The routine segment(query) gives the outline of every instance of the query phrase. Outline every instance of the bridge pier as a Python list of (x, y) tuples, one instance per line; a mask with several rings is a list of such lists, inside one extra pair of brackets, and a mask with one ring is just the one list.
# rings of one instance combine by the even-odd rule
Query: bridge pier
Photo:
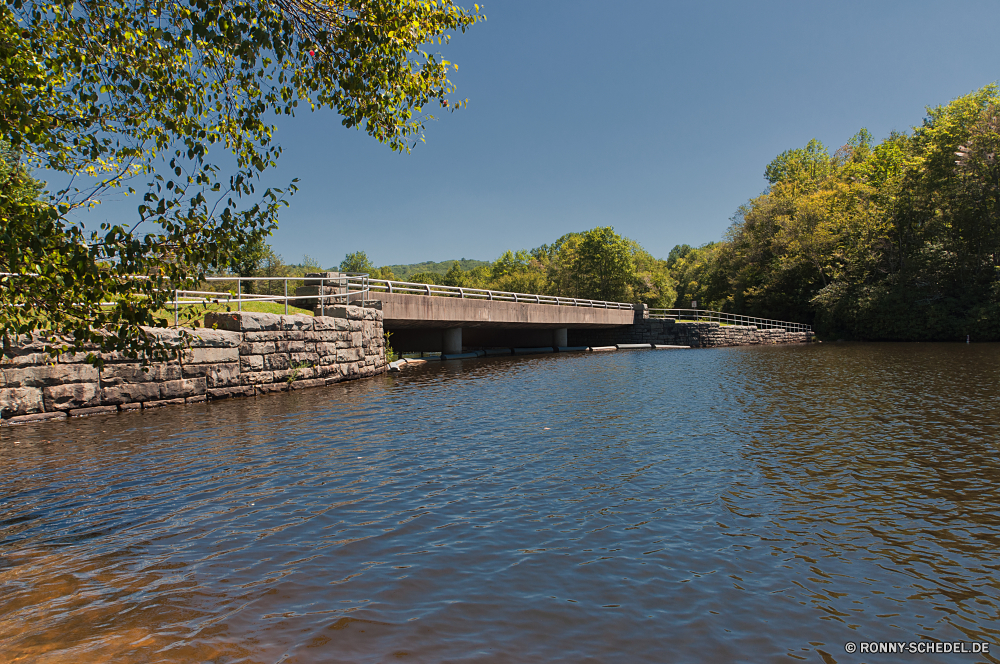
[(458, 354), (462, 353), (462, 327), (444, 328), (442, 335), (442, 352), (446, 354)]
[(553, 330), (553, 346), (558, 347), (564, 347), (568, 346), (568, 328), (558, 328)]

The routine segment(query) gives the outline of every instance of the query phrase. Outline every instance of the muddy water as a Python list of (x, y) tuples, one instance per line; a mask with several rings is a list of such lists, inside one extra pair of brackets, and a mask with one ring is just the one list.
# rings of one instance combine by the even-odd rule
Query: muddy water
[(1000, 642), (1000, 400), (1000, 347), (988, 345), (825, 345), (637, 352), (446, 362), (397, 375), (286, 395), (0, 429), (0, 660), (16, 662), (792, 662), (999, 661), (1000, 644), (988, 655), (847, 654), (847, 642)]

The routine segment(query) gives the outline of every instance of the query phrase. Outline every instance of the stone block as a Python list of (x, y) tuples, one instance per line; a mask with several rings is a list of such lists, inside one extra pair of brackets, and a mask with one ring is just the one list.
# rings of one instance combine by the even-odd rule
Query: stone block
[(105, 404), (116, 404), (121, 405), (129, 403), (140, 402), (159, 398), (160, 393), (158, 384), (154, 382), (149, 382), (145, 383), (128, 383), (110, 387), (105, 387), (101, 389), (101, 394), (100, 401)]
[(143, 409), (148, 409), (157, 408), (174, 405), (185, 405), (185, 398), (173, 398), (171, 399), (164, 399), (152, 401), (147, 401), (142, 404)]
[(361, 307), (353, 306), (346, 307), (347, 318), (352, 321), (363, 321), (365, 316), (365, 309)]
[(192, 348), (185, 351), (182, 355), (182, 362), (186, 364), (213, 364), (239, 361), (240, 354), (238, 347), (222, 347)]
[(16, 387), (12, 388), (0, 388), (0, 416), (6, 418), (40, 412), (43, 408), (42, 390), (38, 388)]
[(282, 329), (281, 315), (251, 312), (210, 312), (205, 315), (205, 327), (238, 332), (256, 332)]
[(264, 370), (264, 355), (244, 355), (239, 357), (239, 366), (241, 372), (258, 372)]
[(273, 376), (273, 383), (282, 383), (287, 381), (288, 377), (290, 377), (293, 373), (291, 369), (286, 369), (284, 370), (276, 370), (272, 372)]
[(294, 381), (307, 380), (312, 379), (317, 375), (315, 368), (310, 366), (294, 369), (288, 372), (288, 376), (284, 378), (287, 380), (290, 376)]
[(137, 410), (141, 410), (141, 402), (130, 402), (128, 403), (119, 404), (118, 407), (121, 412)]
[(350, 321), (345, 318), (335, 318), (335, 329), (338, 331), (350, 331)]
[(338, 366), (334, 363), (329, 363), (325, 364), (321, 363), (313, 368), (315, 377), (326, 377), (335, 373), (339, 373), (336, 368)]
[(218, 329), (198, 328), (190, 333), (190, 344), (192, 348), (231, 348), (238, 347), (242, 341), (242, 335), (237, 331), (233, 331), (222, 329)]
[(356, 362), (363, 357), (362, 349), (358, 348), (346, 348), (338, 351), (338, 363), (351, 363)]
[(185, 403), (188, 404), (201, 403), (207, 401), (207, 395), (198, 395), (189, 397), (185, 398)]
[(311, 350), (314, 344), (304, 341), (293, 340), (293, 341), (276, 342), (276, 352), (281, 353), (287, 353), (306, 352), (307, 350)]
[(206, 393), (206, 378), (196, 378), (166, 381), (158, 384), (161, 399), (165, 400), (182, 398)]
[(357, 348), (363, 347), (363, 334), (359, 331), (352, 331), (350, 341), (351, 346)]
[(239, 348), (240, 355), (261, 355), (273, 353), (276, 351), (275, 341), (267, 341), (265, 342), (245, 342), (240, 345)]
[(0, 387), (33, 387), (54, 386), (66, 383), (97, 382), (98, 378), (98, 370), (91, 365), (85, 364), (48, 364), (38, 366), (0, 369)]
[(290, 354), (292, 366), (300, 365), (306, 363), (311, 366), (319, 363), (320, 356), (314, 352), (294, 352)]
[(76, 409), (69, 411), (69, 415), (72, 417), (84, 417), (93, 415), (108, 414), (116, 414), (118, 410), (117, 406), (109, 405), (98, 406)]
[(336, 324), (336, 318), (329, 316), (315, 316), (313, 319), (313, 330), (318, 331), (332, 331), (337, 329)]
[(68, 415), (63, 411), (57, 412), (37, 413), (18, 416), (3, 421), (4, 425), (22, 424), (59, 419), (65, 419)]
[(208, 399), (216, 400), (248, 396), (252, 396), (254, 391), (252, 386), (242, 386), (238, 387), (218, 388), (207, 390), (206, 395)]
[(58, 385), (53, 385), (42, 388), (43, 403), (46, 411), (65, 410), (95, 406), (100, 403), (100, 390), (96, 381), (87, 383), (69, 383)]
[(240, 363), (223, 363), (217, 364), (185, 365), (183, 371), (183, 378), (194, 378), (205, 377), (207, 388), (219, 388), (239, 385), (240, 369)]
[(284, 370), (290, 368), (290, 359), (287, 354), (279, 353), (263, 356), (264, 360), (264, 369), (272, 371), (279, 370)]
[(290, 387), (295, 390), (310, 388), (321, 387), (325, 386), (326, 382), (324, 378), (317, 378), (313, 379), (309, 379), (296, 381)]
[(304, 331), (313, 329), (314, 321), (314, 317), (305, 315), (290, 315), (281, 317), (282, 329), (286, 331)]
[(240, 377), (240, 381), (241, 385), (254, 385), (264, 383), (270, 383), (274, 381), (274, 373), (271, 371), (262, 371), (260, 372), (241, 372)]
[(136, 383), (155, 382), (182, 379), (181, 365), (175, 362), (168, 363), (153, 363), (144, 368), (139, 363), (117, 364), (106, 364), (100, 374), (101, 387), (110, 387), (128, 383)]
[(9, 366), (27, 366), (51, 363), (55, 361), (48, 353), (40, 352), (21, 353), (17, 355), (16, 351), (9, 354), (4, 354), (0, 359), (0, 366), (6, 367)]
[(315, 353), (320, 357), (331, 355), (336, 355), (337, 349), (336, 343), (324, 342), (317, 342), (315, 345)]
[(348, 321), (348, 328), (351, 333), (362, 332), (364, 325), (364, 321), (359, 319), (352, 319)]
[(257, 393), (264, 394), (288, 391), (289, 388), (286, 382), (276, 382), (274, 383), (260, 384), (255, 386), (255, 392)]
[(243, 333), (243, 342), (274, 342), (286, 339), (283, 331), (252, 331)]

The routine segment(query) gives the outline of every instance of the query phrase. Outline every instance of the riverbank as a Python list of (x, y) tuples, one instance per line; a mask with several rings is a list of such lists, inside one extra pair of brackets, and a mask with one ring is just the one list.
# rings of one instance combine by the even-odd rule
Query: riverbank
[[(111, 352), (100, 370), (84, 361), (84, 353), (54, 359), (44, 352), (44, 343), (38, 338), (26, 339), (6, 351), (0, 369), (0, 414), (5, 425), (186, 404), (317, 387), (376, 375), (405, 367), (407, 362), (387, 363), (381, 302), (373, 301), (361, 306), (331, 306), (329, 316), (282, 315), (254, 312), (206, 313), (203, 328), (149, 328), (145, 330), (179, 352), (179, 359), (142, 366), (140, 362)], [(469, 359), (489, 356), (588, 351), (695, 348), (810, 342), (813, 333), (711, 323), (638, 318), (633, 325), (603, 330), (574, 329), (569, 332), (570, 346), (557, 347), (466, 348), (463, 353), (437, 354), (436, 359)]]
[(322, 386), (386, 372), (381, 310), (374, 306), (342, 306), (331, 308), (331, 316), (282, 315), (248, 312), (207, 313), (204, 328), (146, 328), (147, 332), (179, 352), (179, 359), (142, 366), (139, 361), (113, 353), (104, 356), (105, 365), (100, 370), (84, 361), (85, 353), (50, 358), (39, 338), (26, 339), (6, 351), (0, 369), (0, 413), (7, 424), (184, 404)]

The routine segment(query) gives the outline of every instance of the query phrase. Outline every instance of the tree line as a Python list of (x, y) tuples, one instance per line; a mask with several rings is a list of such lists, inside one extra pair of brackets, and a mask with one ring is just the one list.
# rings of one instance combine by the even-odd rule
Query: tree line
[[(647, 304), (651, 307), (672, 307), (676, 297), (676, 291), (665, 260), (655, 258), (637, 242), (620, 235), (610, 226), (565, 234), (554, 242), (529, 250), (507, 250), (493, 262), (463, 271), (457, 260), (446, 274), (426, 272), (409, 276), (405, 281), (412, 282), (576, 298)], [(348, 254), (338, 268), (343, 271), (367, 273), (374, 278), (391, 279), (396, 278), (388, 267), (374, 267), (363, 250)]]
[(724, 240), (699, 247), (676, 246), (668, 258), (672, 276), (678, 281), (678, 301), (696, 299), (715, 309), (812, 323), (821, 335), (874, 340), (964, 340), (967, 334), (978, 340), (1000, 340), (1000, 97), (995, 83), (927, 111), (923, 123), (908, 133), (894, 132), (877, 144), (864, 128), (832, 154), (818, 140), (780, 154), (764, 169), (768, 188), (739, 209)]

